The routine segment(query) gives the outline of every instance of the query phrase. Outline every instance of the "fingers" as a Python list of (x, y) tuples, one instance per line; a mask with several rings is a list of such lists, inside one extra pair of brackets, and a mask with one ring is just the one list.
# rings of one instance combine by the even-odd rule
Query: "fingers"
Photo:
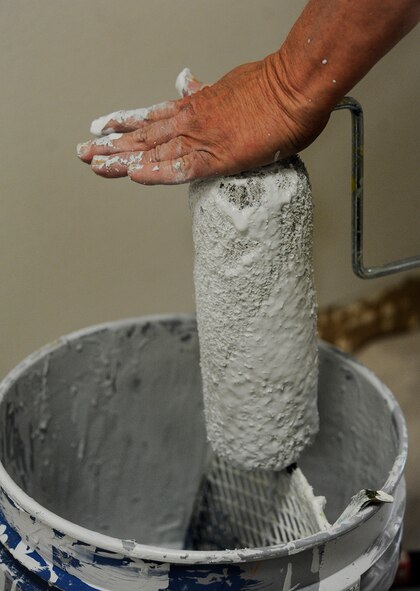
[(129, 165), (142, 163), (143, 153), (141, 150), (140, 152), (128, 153), (128, 152), (110, 156), (94, 156), (91, 163), (92, 171), (99, 175), (108, 178), (119, 178), (127, 176), (127, 169)]
[(94, 156), (91, 162), (92, 170), (99, 175), (108, 178), (118, 178), (127, 176), (127, 168), (131, 165), (145, 164), (152, 163), (157, 164), (161, 161), (174, 160), (183, 156), (191, 152), (191, 143), (183, 138), (176, 138), (165, 144), (159, 145), (149, 151), (131, 152), (125, 152), (109, 156), (103, 155), (98, 155)]
[(205, 152), (194, 151), (189, 154), (173, 160), (158, 162), (131, 164), (127, 169), (130, 179), (140, 184), (149, 185), (163, 184), (168, 185), (187, 183), (197, 179), (204, 178), (215, 174), (211, 169), (211, 155)]
[[(97, 136), (108, 135), (112, 133), (130, 132), (140, 128), (148, 123), (172, 117), (178, 112), (182, 105), (179, 101), (166, 101), (147, 108), (141, 108), (130, 110), (119, 110), (98, 118), (93, 121), (90, 128), (90, 132)], [(178, 76), (176, 82), (176, 87), (181, 97), (189, 96), (201, 89), (204, 85), (199, 81), (195, 77), (187, 67)]]
[(130, 110), (120, 110), (98, 118), (92, 122), (90, 129), (91, 133), (98, 136), (107, 135), (118, 132), (128, 132), (133, 131), (151, 122), (171, 117), (178, 112), (180, 105), (176, 104), (180, 101), (166, 101), (147, 108), (142, 108)]
[(177, 122), (175, 118), (171, 118), (149, 124), (145, 127), (129, 133), (115, 133), (87, 142), (77, 145), (77, 152), (80, 159), (87, 163), (91, 162), (93, 157), (99, 155), (106, 156), (120, 153), (145, 151), (156, 147), (161, 144), (168, 142), (177, 135)]
[(175, 83), (176, 89), (181, 97), (189, 96), (202, 89), (204, 85), (194, 76), (189, 68), (185, 68), (185, 69), (181, 71), (177, 78)]
[(181, 130), (183, 118), (176, 117), (190, 101), (189, 96), (202, 89), (204, 85), (193, 76), (190, 70), (186, 68), (178, 76), (176, 86), (183, 99), (161, 103), (148, 108), (116, 111), (92, 121), (91, 132), (99, 137), (94, 140), (77, 145), (79, 159), (91, 164), (92, 169), (96, 174), (109, 178), (118, 178), (129, 175), (134, 181), (145, 184), (175, 184), (182, 183), (211, 174), (209, 163), (210, 156), (205, 151), (193, 151), (192, 141), (179, 134)]

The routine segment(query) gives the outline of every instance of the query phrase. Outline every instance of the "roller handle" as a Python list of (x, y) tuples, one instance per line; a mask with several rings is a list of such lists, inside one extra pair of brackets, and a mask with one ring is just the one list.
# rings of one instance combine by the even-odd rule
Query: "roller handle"
[(395, 273), (406, 271), (420, 267), (420, 255), (399, 260), (379, 266), (370, 267), (366, 267), (363, 262), (363, 179), (364, 157), (364, 138), (363, 111), (359, 102), (351, 97), (345, 97), (335, 106), (334, 110), (350, 109), (352, 118), (352, 178), (351, 182), (352, 202), (352, 265), (354, 273), (362, 279), (376, 278)]

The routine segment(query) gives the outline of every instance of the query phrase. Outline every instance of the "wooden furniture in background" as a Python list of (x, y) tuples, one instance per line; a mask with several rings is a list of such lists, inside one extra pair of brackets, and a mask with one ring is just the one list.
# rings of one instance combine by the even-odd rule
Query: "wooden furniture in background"
[(420, 327), (420, 274), (410, 276), (410, 277), (398, 285), (387, 289), (378, 294), (368, 298), (359, 300), (343, 306), (331, 306), (319, 310), (318, 325), (318, 330), (320, 338), (335, 345), (346, 352), (353, 352), (368, 342), (379, 337), (400, 332), (415, 330)]

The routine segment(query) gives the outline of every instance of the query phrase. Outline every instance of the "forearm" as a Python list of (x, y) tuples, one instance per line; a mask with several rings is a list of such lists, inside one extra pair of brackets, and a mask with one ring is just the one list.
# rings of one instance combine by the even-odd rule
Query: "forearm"
[(312, 110), (332, 108), (386, 53), (416, 25), (420, 18), (420, 0), (310, 0), (279, 51), (271, 57), (276, 74), (294, 97), (303, 103), (307, 102)]

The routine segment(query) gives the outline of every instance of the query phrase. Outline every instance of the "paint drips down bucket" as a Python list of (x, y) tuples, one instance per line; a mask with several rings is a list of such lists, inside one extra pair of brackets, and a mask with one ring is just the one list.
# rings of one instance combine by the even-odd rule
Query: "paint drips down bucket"
[[(403, 416), (391, 393), (368, 370), (331, 347), (321, 343), (319, 395), (320, 432), (313, 446), (306, 452), (300, 464), (318, 494), (327, 497), (326, 514), (333, 526), (327, 531), (287, 544), (261, 548), (214, 551), (190, 551), (182, 548), (206, 456), (206, 447), (195, 319), (184, 315), (129, 320), (95, 327), (67, 336), (29, 357), (5, 378), (0, 386), (0, 542), (0, 590), (28, 590), (187, 591), (245, 590), (254, 591), (289, 591), (293, 589), (331, 591), (355, 589), (387, 591), (397, 565), (405, 500), (403, 470), (406, 457), (407, 436)], [(380, 489), (394, 496), (394, 503), (371, 505), (337, 522), (353, 495), (362, 489)]]

